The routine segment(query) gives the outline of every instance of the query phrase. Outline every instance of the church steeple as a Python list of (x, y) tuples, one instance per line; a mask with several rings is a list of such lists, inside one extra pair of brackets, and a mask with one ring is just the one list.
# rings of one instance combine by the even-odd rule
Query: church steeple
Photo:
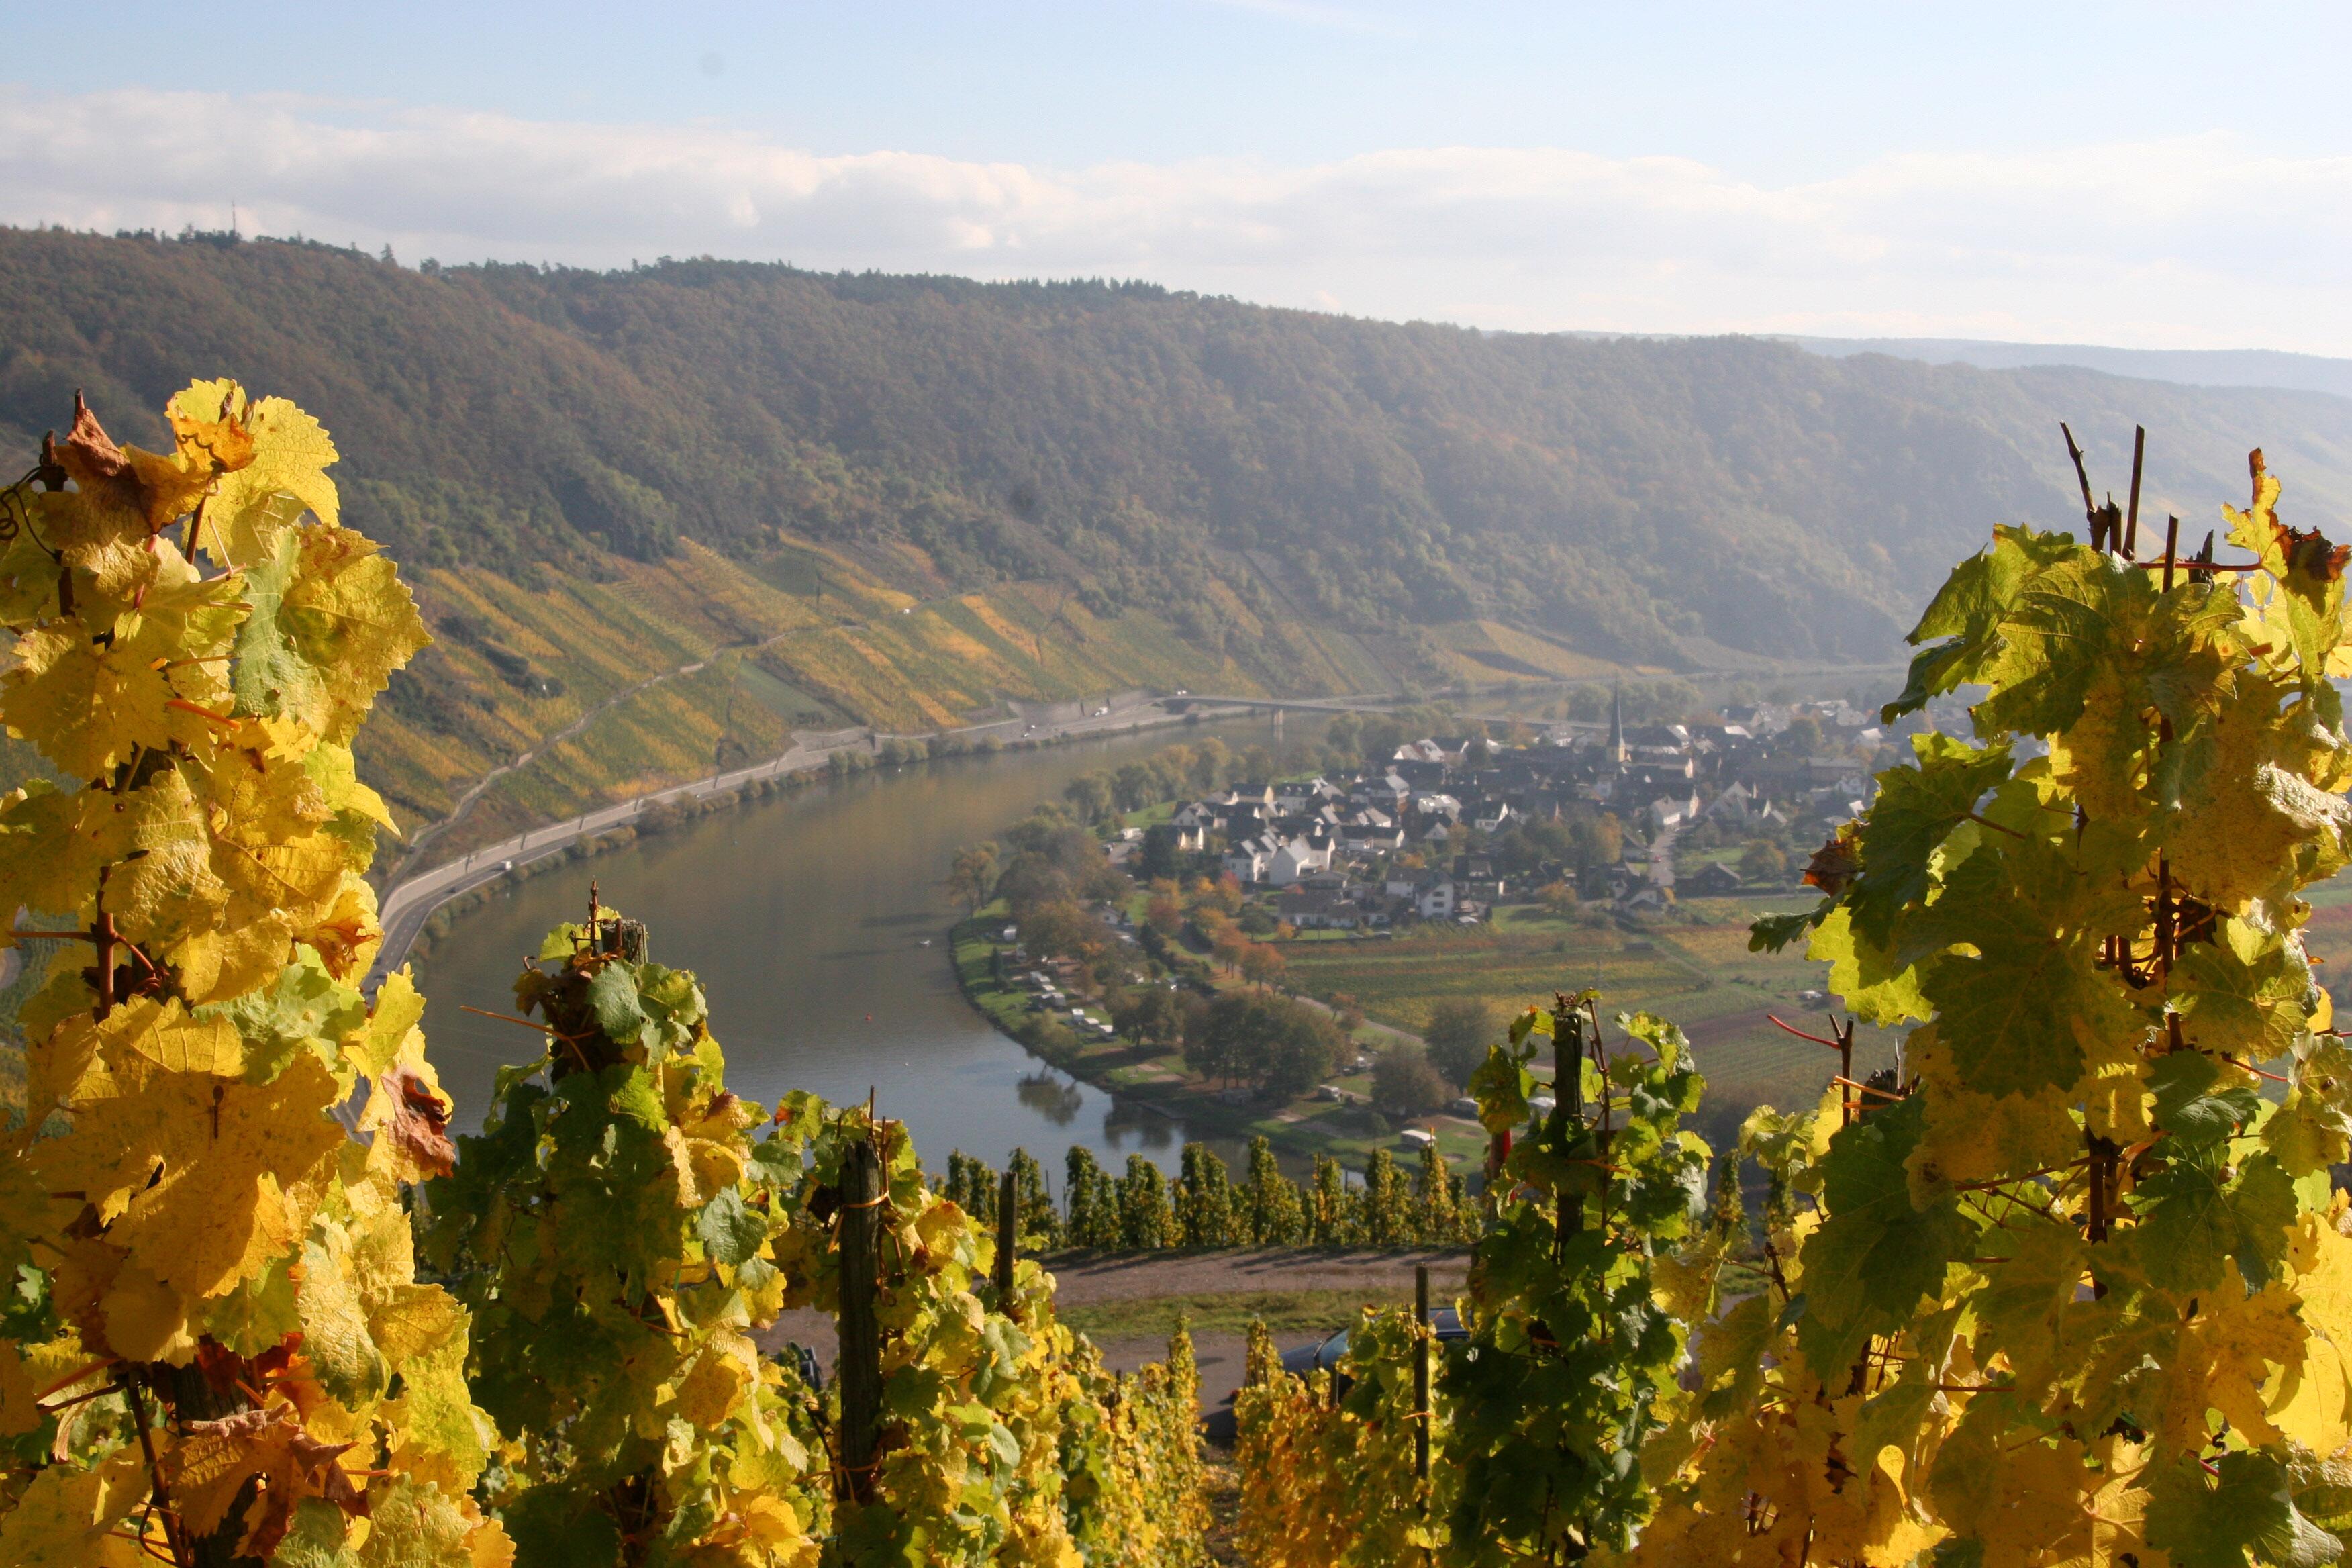
[(1621, 682), (1612, 681), (1609, 739), (1609, 749), (1612, 759), (1622, 765), (1629, 758), (1625, 739)]

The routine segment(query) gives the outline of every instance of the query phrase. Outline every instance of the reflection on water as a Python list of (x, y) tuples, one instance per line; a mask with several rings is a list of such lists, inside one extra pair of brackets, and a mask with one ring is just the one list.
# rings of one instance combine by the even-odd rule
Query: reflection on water
[(1018, 1081), (1016, 1092), (1020, 1101), (1057, 1127), (1066, 1127), (1072, 1124), (1085, 1108), (1085, 1100), (1077, 1082), (1049, 1069), (1044, 1069), (1034, 1074), (1024, 1076)]
[[(465, 1005), (509, 1012), (519, 963), (554, 922), (583, 918), (592, 877), (608, 904), (648, 923), (654, 957), (699, 973), (735, 1091), (769, 1104), (795, 1088), (843, 1103), (875, 1093), (879, 1112), (907, 1121), (927, 1166), (938, 1170), (954, 1147), (1000, 1165), (1015, 1145), (1026, 1147), (1058, 1178), (1066, 1149), (1082, 1142), (1115, 1170), (1135, 1151), (1173, 1166), (1184, 1125), (1051, 1071), (978, 1016), (960, 997), (945, 934), (953, 917), (939, 889), (949, 855), (957, 845), (988, 837), (1080, 773), (1129, 760), (1212, 732), (1237, 747), (1273, 740), (1272, 724), (1251, 722), (1157, 730), (1139, 736), (863, 774), (724, 812), (616, 854), (544, 874), (466, 916), (418, 967), (431, 1050), (464, 1127), (478, 1126), (498, 1067), (537, 1055), (533, 1032), (459, 1010)], [(1242, 1150), (1221, 1143), (1218, 1151), (1236, 1165)]]

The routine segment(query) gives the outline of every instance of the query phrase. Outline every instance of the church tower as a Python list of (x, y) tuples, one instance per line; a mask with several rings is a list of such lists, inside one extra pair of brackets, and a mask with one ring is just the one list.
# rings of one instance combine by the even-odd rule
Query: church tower
[(1628, 751), (1625, 739), (1621, 683), (1612, 680), (1609, 739), (1609, 752), (1612, 760), (1622, 765), (1628, 762)]

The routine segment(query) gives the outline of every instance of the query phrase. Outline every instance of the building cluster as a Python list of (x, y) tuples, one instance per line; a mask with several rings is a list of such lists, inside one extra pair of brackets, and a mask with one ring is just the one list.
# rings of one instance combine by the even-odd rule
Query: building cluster
[[(1164, 827), (1180, 855), (1211, 857), (1246, 889), (1269, 896), (1279, 919), (1297, 929), (1380, 929), (1415, 921), (1477, 921), (1498, 901), (1575, 873), (1557, 864), (1521, 873), (1515, 888), (1478, 848), (1521, 824), (1608, 813), (1625, 827), (1626, 861), (1603, 870), (1609, 895), (1625, 904), (1663, 903), (1672, 896), (1674, 837), (1698, 822), (1716, 821), (1735, 839), (1841, 821), (1861, 810), (1872, 784), (1866, 757), (1886, 741), (1874, 715), (1840, 701), (1739, 707), (1709, 722), (1627, 726), (1616, 703), (1606, 726), (1558, 724), (1527, 746), (1501, 748), (1482, 738), (1412, 741), (1349, 778), (1245, 784), (1180, 805)], [(1787, 744), (1785, 735), (1799, 719), (1810, 720), (1823, 740), (1819, 752)], [(1737, 874), (1716, 871), (1712, 886), (1689, 890), (1721, 891), (1738, 885)]]

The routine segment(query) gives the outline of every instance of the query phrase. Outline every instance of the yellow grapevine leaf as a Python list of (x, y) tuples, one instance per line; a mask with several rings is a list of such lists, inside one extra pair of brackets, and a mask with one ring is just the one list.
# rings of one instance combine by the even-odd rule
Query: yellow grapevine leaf
[(392, 673), (430, 641), (408, 592), (374, 543), (351, 529), (311, 527), (280, 532), (268, 557), (247, 574), (247, 593), (254, 611), (238, 643), (236, 686), (239, 708), (247, 713), (297, 717), (331, 742), (347, 742)]
[(197, 1343), (188, 1330), (188, 1303), (179, 1292), (134, 1262), (124, 1261), (108, 1283), (97, 1307), (104, 1326), (106, 1344), (121, 1359), (132, 1362), (163, 1362), (184, 1366), (194, 1356)]
[(2294, 1290), (2302, 1300), (2302, 1321), (2311, 1332), (2301, 1367), (2286, 1366), (2273, 1390), (2271, 1419), (2287, 1436), (2321, 1454), (2333, 1454), (2352, 1440), (2352, 1237), (2344, 1237), (2325, 1215), (2306, 1215), (2301, 1223)]
[[(137, 1542), (115, 1534), (150, 1489), (136, 1445), (118, 1450), (95, 1468), (82, 1470), (68, 1463), (37, 1470), (16, 1507), (0, 1516), (0, 1560), (16, 1568), (132, 1568), (151, 1561)], [(163, 1550), (159, 1531), (155, 1547)]]
[(373, 888), (355, 873), (346, 870), (334, 902), (311, 924), (300, 930), (296, 939), (310, 944), (318, 953), (323, 966), (339, 980), (354, 981), (371, 968), (383, 940)]
[(100, 647), (74, 622), (27, 633), (16, 644), (16, 665), (7, 672), (0, 697), (0, 717), (69, 775), (90, 778), (147, 749), (165, 750), (176, 743), (201, 753), (210, 750), (219, 681), (207, 666), (172, 666), (177, 648), (162, 637), (134, 636)]
[(135, 1062), (116, 1068), (118, 1093), (77, 1109), (71, 1131), (36, 1149), (33, 1162), (53, 1191), (79, 1190), (110, 1225), (109, 1235), (153, 1274), (190, 1297), (214, 1295), (261, 1272), (272, 1250), (283, 1250), (299, 1232), (300, 1216), (289, 1194), (344, 1142), (344, 1131), (326, 1111), (338, 1097), (333, 1079), (314, 1057), (303, 1055), (268, 1085), (255, 1086), (207, 1074), (167, 1072)]
[(254, 447), (251, 464), (222, 479), (205, 513), (210, 537), (225, 552), (226, 565), (247, 566), (266, 558), (278, 530), (293, 524), (305, 509), (331, 527), (340, 522), (338, 489), (323, 471), (339, 458), (331, 438), (316, 420), (288, 400), (272, 397), (259, 400), (244, 410), (244, 429)]
[(37, 1406), (39, 1385), (26, 1367), (16, 1343), (0, 1338), (0, 1438), (15, 1437), (37, 1429), (47, 1414)]
[(372, 1485), (367, 1500), (371, 1528), (366, 1541), (355, 1554), (357, 1568), (477, 1568), (477, 1550), (489, 1552), (485, 1561), (495, 1568), (505, 1532), (497, 1523), (483, 1520), (466, 1499), (450, 1497), (433, 1486), (401, 1478)]
[(287, 961), (295, 928), (292, 915), (281, 910), (270, 910), (231, 929), (199, 930), (168, 951), (167, 956), (181, 976), (182, 988), (193, 1003), (202, 1004), (237, 996), (265, 984)]
[[(363, 1076), (373, 1079), (387, 1071), (399, 1060), (424, 1013), (425, 1000), (415, 987), (412, 967), (404, 965), (386, 977), (377, 991), (373, 1008), (364, 1033), (346, 1041), (345, 1051)], [(421, 1047), (421, 1034), (415, 1037)]]
[(437, 1351), (464, 1331), (467, 1320), (465, 1309), (441, 1287), (429, 1284), (396, 1284), (388, 1299), (372, 1307), (368, 1313), (371, 1333), (379, 1349), (394, 1367), (403, 1367), (411, 1360)]
[(175, 998), (151, 1012), (142, 1025), (124, 1027), (120, 1036), (131, 1050), (169, 1072), (238, 1077), (245, 1071), (246, 1055), (242, 1040), (226, 1019), (196, 1020), (188, 1016)]

